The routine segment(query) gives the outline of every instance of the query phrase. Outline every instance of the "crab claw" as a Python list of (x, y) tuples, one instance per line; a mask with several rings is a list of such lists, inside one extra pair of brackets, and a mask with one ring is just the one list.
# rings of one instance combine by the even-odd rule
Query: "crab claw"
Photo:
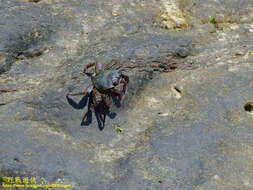
[(113, 81), (113, 86), (117, 86), (119, 84), (116, 80), (114, 83)]
[(119, 97), (119, 100), (122, 100), (124, 96), (122, 93)]

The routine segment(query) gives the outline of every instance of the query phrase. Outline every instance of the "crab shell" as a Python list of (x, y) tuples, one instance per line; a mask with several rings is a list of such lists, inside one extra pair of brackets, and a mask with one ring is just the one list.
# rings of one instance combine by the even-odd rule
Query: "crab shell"
[(100, 72), (96, 75), (92, 77), (92, 80), (93, 84), (98, 91), (105, 91), (113, 88), (119, 84), (121, 79), (121, 72), (117, 70), (105, 70)]

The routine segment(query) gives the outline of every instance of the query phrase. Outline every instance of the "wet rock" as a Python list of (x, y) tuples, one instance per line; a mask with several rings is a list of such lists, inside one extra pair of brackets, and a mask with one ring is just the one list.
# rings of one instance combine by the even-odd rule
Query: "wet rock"
[(56, 30), (55, 29), (60, 26), (57, 22), (56, 16), (52, 15), (52, 10), (50, 10), (50, 7), (44, 6), (33, 6), (25, 3), (22, 5), (16, 5), (8, 7), (1, 9), (0, 14), (0, 21), (2, 30), (0, 30), (0, 38), (2, 39), (0, 43), (0, 52), (1, 58), (0, 73), (2, 73), (10, 70), (12, 64), (16, 61), (20, 59), (28, 59), (40, 56), (48, 48), (53, 44), (53, 37), (52, 37)]
[[(50, 183), (71, 184), (73, 190), (86, 189), (208, 189), (251, 188), (253, 179), (251, 163), (253, 138), (251, 108), (246, 103), (252, 101), (252, 70), (251, 57), (252, 46), (251, 1), (230, 1), (220, 6), (219, 1), (129, 1), (70, 1), (64, 0), (58, 1), (44, 0), (37, 3), (16, 0), (0, 1), (0, 74), (0, 176), (35, 177), (40, 184), (43, 178)], [(103, 131), (99, 127), (99, 118), (93, 111), (84, 123), (81, 122), (88, 105), (87, 96), (66, 97), (67, 92), (79, 92), (85, 90), (91, 83), (90, 77), (82, 73), (84, 67), (89, 63), (97, 61), (105, 65), (113, 59), (118, 59), (122, 64), (123, 72), (130, 77), (130, 86), (122, 102), (113, 101)], [(208, 17), (213, 15), (220, 27), (214, 28)], [(120, 128), (121, 132), (117, 133), (115, 128)]]

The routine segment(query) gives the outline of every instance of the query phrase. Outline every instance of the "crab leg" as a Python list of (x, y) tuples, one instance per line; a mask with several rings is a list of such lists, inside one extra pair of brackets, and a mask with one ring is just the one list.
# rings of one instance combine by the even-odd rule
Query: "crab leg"
[[(94, 105), (91, 98), (90, 100), (89, 98), (89, 102), (87, 111), (84, 115), (82, 119), (83, 122), (86, 118), (88, 114), (91, 110), (92, 107), (94, 107)], [(94, 97), (95, 103), (95, 105), (97, 105), (96, 94), (97, 92), (95, 88), (94, 89), (93, 87), (91, 96)]]
[(89, 64), (84, 68), (83, 73), (86, 73), (86, 70), (91, 67), (95, 66), (97, 63), (98, 62), (94, 62)]
[(129, 77), (127, 75), (121, 74), (122, 78), (128, 83), (129, 83)]
[(122, 80), (121, 78), (120, 83), (121, 83), (125, 84), (123, 86), (123, 88), (121, 92), (119, 90), (115, 89), (113, 89), (112, 93), (117, 96), (118, 96), (121, 101), (123, 97), (126, 92), (129, 82), (129, 77), (125, 75), (122, 74)]
[(120, 68), (121, 66), (122, 68), (122, 63), (121, 63), (115, 59), (112, 59), (109, 66), (108, 64), (104, 69), (105, 70), (116, 70)]
[(105, 99), (106, 97), (104, 94), (100, 93), (102, 99), (105, 106), (105, 107), (103, 115), (104, 116), (103, 120), (103, 124), (102, 128), (104, 128), (106, 117), (107, 114), (110, 108), (111, 102), (108, 104), (107, 104)]
[(94, 87), (92, 91), (92, 96), (94, 99), (93, 98), (94, 102), (92, 102), (96, 105), (94, 106), (98, 105), (99, 102), (97, 101), (96, 94), (98, 92)]
[(129, 77), (127, 75), (121, 74), (122, 78), (120, 81), (120, 83), (121, 83), (125, 84), (123, 86), (122, 92), (121, 90), (121, 97), (122, 95), (121, 99), (126, 92), (129, 82)]
[(115, 89), (111, 92), (115, 95), (118, 96), (120, 100), (123, 98), (123, 92), (121, 92), (116, 89)]
[(125, 92), (127, 88), (129, 83), (129, 77), (127, 75), (121, 74), (121, 75), (123, 79), (124, 80), (122, 80), (119, 82), (125, 84), (123, 85), (123, 89)]
[(102, 71), (102, 64), (95, 62), (89, 64), (84, 68), (83, 73), (86, 73), (86, 70), (91, 67), (95, 66), (95, 74), (98, 74), (101, 69)]

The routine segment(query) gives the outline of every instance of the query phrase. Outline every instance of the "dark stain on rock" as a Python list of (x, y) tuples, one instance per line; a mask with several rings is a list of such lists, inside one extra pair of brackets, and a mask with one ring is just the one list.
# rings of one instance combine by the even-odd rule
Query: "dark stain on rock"
[(52, 14), (50, 7), (31, 6), (24, 5), (21, 7), (16, 6), (15, 9), (7, 8), (0, 12), (0, 21), (1, 25), (0, 36), (1, 41), (0, 42), (0, 74), (1, 74), (10, 70), (13, 63), (15, 63), (17, 60), (35, 58), (41, 56), (45, 50), (49, 49), (49, 48), (53, 43), (53, 37), (56, 33), (56, 29), (64, 22), (59, 22), (60, 17)]
[(177, 92), (181, 94), (183, 92), (178, 88), (180, 87), (174, 86), (174, 88)]
[(30, 2), (37, 3), (41, 1), (42, 0), (27, 0)]
[(17, 162), (21, 161), (17, 158), (14, 158), (15, 163), (16, 162)]
[(253, 102), (247, 102), (244, 106), (244, 110), (247, 112), (253, 112)]

